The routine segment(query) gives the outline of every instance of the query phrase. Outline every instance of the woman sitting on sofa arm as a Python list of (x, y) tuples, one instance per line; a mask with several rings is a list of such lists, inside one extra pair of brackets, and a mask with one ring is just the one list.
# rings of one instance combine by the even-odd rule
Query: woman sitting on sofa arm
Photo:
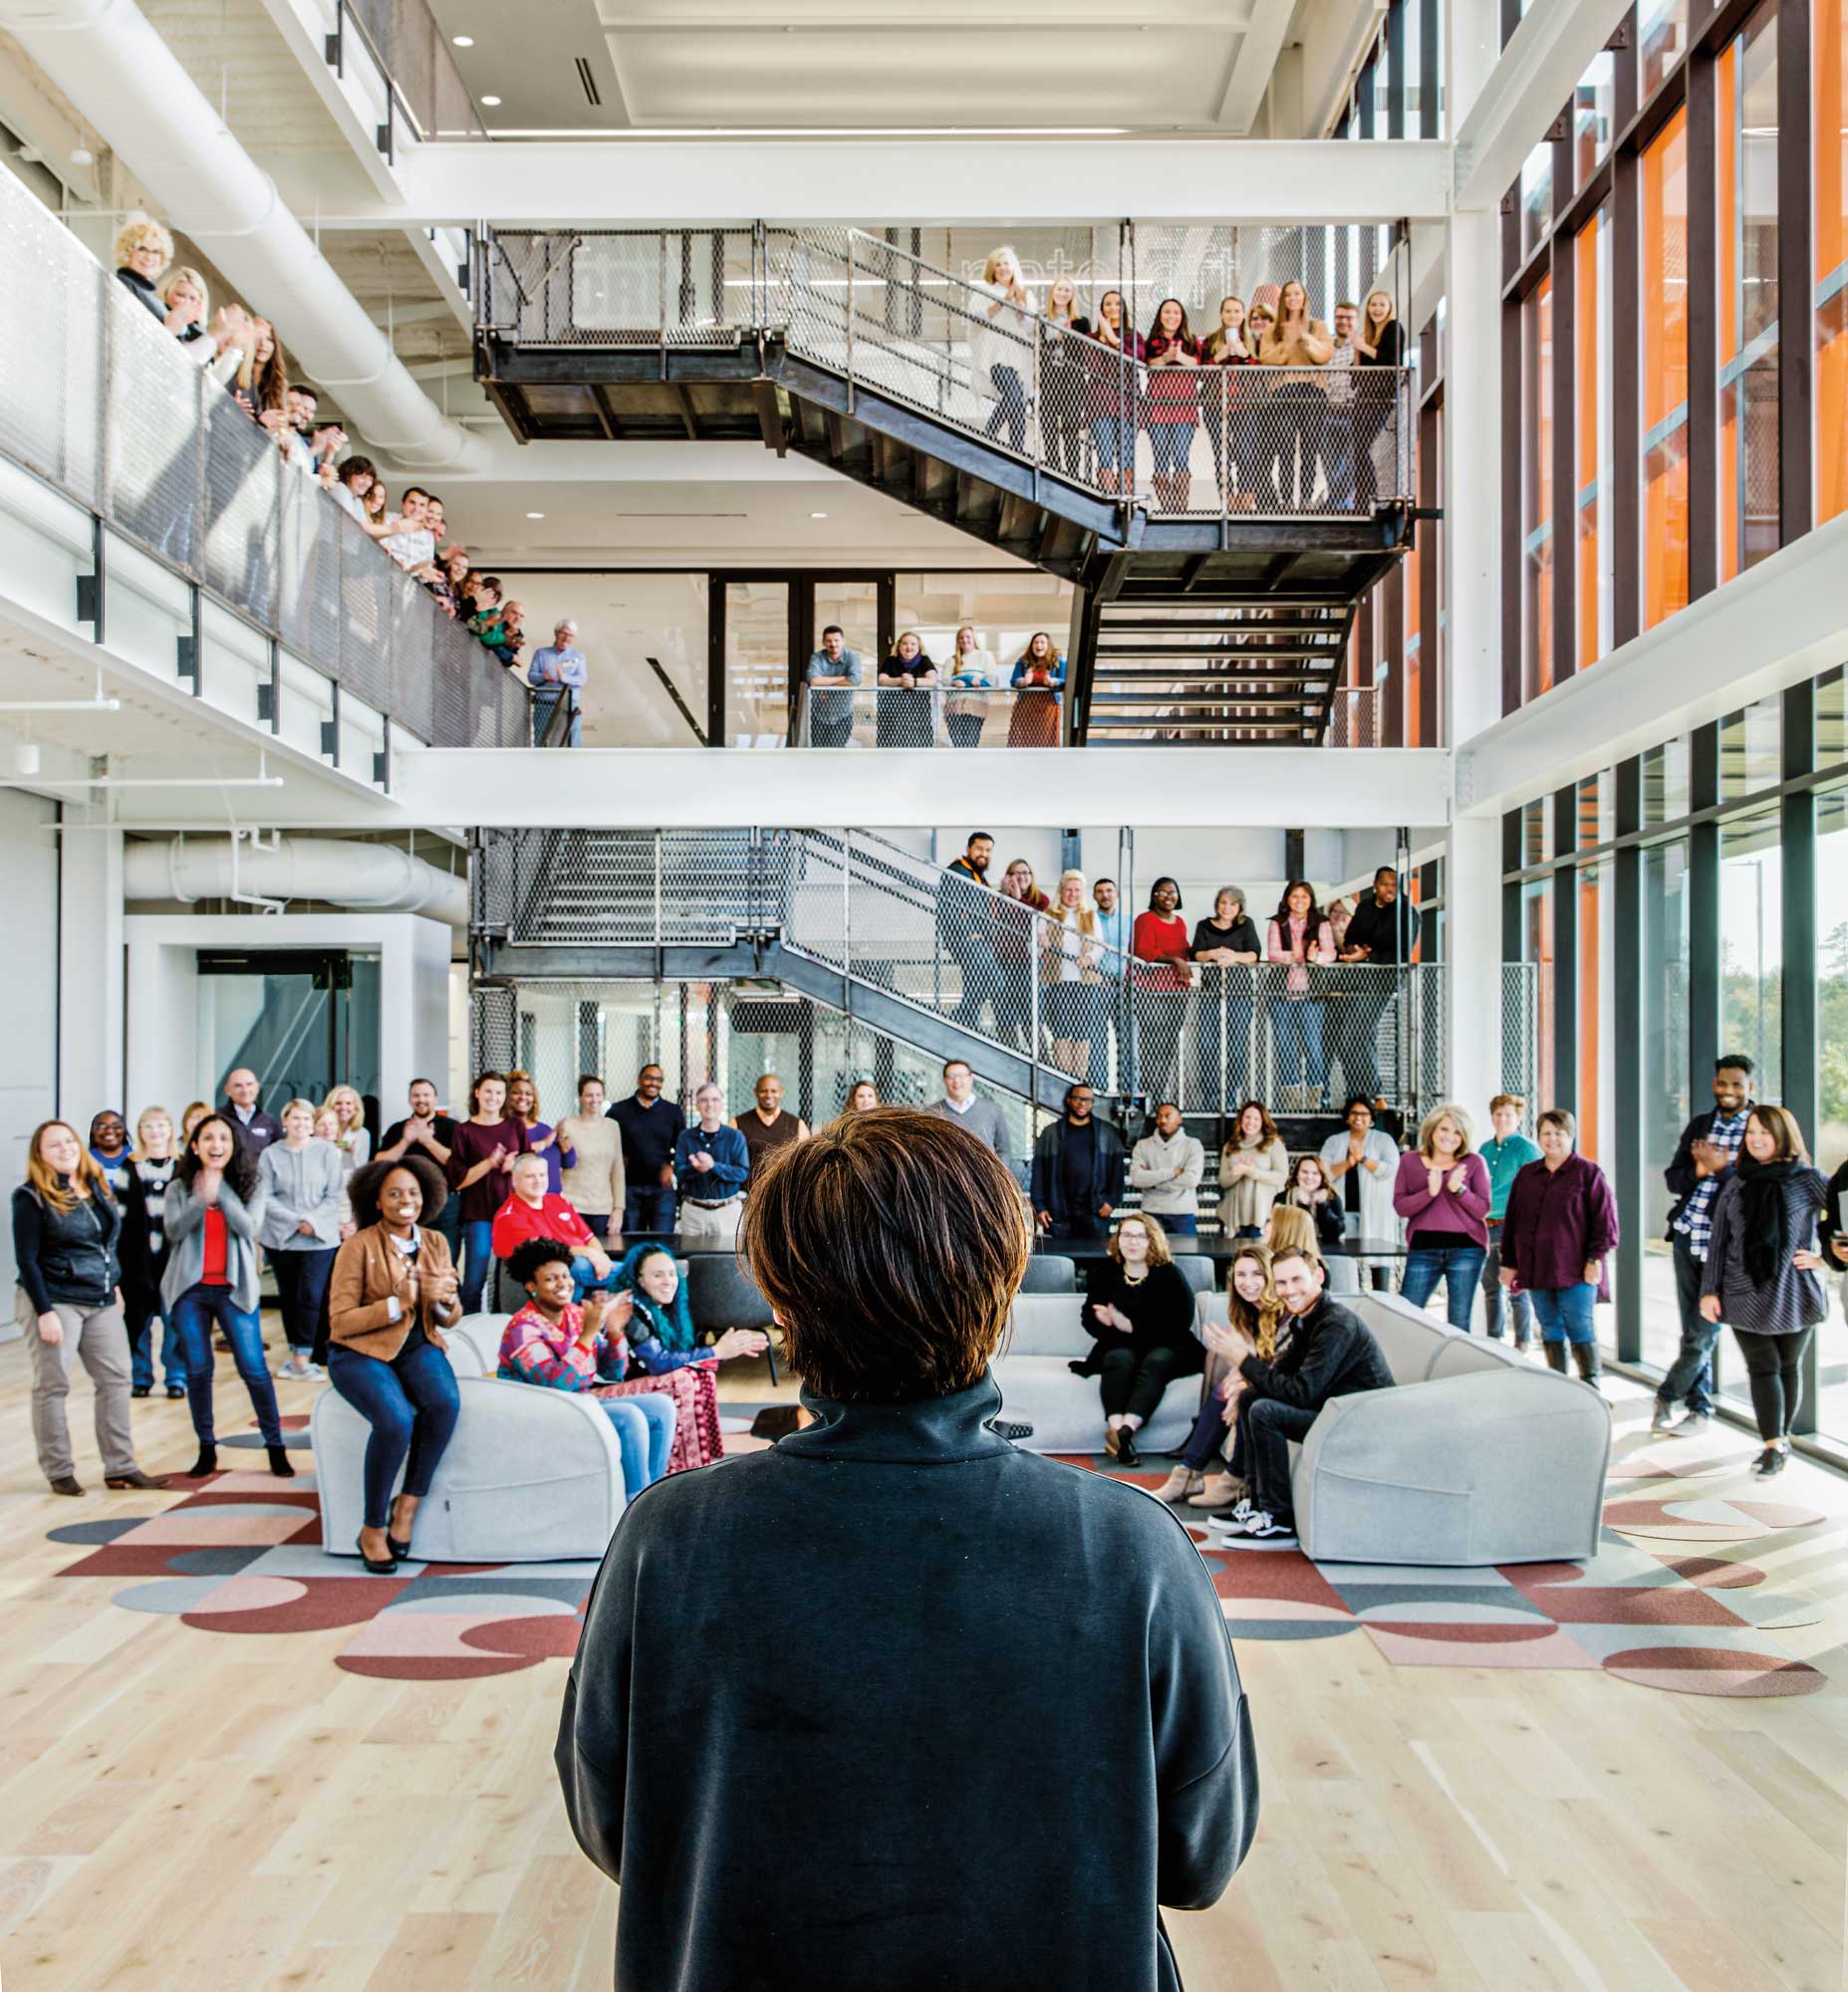
[[(623, 1382), (629, 1372), (630, 1352), (625, 1333), (634, 1311), (634, 1294), (591, 1291), (582, 1307), (574, 1301), (573, 1245), (568, 1241), (539, 1237), (522, 1242), (508, 1258), (508, 1271), (528, 1298), (509, 1321), (500, 1345), (498, 1375), (505, 1379), (578, 1392), (595, 1391), (598, 1385)], [(677, 1416), (672, 1395), (656, 1391), (598, 1397), (615, 1430), (622, 1459), (626, 1494), (630, 1499), (668, 1471)]]
[[(357, 1232), (338, 1249), (329, 1290), (329, 1382), (371, 1425), (364, 1466), (365, 1520), (358, 1542), (368, 1572), (387, 1576), (408, 1555), (413, 1518), (455, 1429), (461, 1400), (442, 1332), (462, 1317), (457, 1278), (442, 1234), (420, 1226), (438, 1215), (448, 1193), (442, 1173), (431, 1160), (414, 1155), (360, 1167), (348, 1181)], [(401, 1465), (404, 1485), (394, 1501), (393, 1488)]]

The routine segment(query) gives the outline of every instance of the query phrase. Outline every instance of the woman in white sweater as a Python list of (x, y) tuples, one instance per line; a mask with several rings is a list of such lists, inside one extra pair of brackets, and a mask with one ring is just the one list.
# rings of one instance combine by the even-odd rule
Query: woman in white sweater
[(606, 1089), (600, 1077), (586, 1074), (578, 1081), (579, 1112), (560, 1120), (556, 1131), (561, 1148), (574, 1151), (575, 1163), (562, 1171), (562, 1191), (598, 1238), (608, 1237), (613, 1227), (620, 1232), (620, 1216), (627, 1201), (621, 1127), (606, 1117)]

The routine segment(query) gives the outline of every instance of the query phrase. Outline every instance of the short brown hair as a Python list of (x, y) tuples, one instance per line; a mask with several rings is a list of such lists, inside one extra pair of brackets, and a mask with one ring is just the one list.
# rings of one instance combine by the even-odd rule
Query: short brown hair
[(1122, 1231), (1130, 1222), (1138, 1223), (1144, 1228), (1149, 1241), (1148, 1263), (1153, 1267), (1172, 1263), (1173, 1255), (1167, 1232), (1155, 1215), (1139, 1209), (1124, 1216), (1116, 1225), (1107, 1246), (1108, 1256), (1119, 1264), (1123, 1261), (1120, 1240)]
[(1493, 1097), (1489, 1104), (1489, 1113), (1491, 1117), (1505, 1107), (1510, 1108), (1521, 1114), (1525, 1114), (1526, 1102), (1522, 1097), (1503, 1092)]
[(917, 1110), (887, 1106), (828, 1123), (808, 1141), (774, 1150), (753, 1181), (739, 1232), (739, 1257), (772, 1307), (784, 1334), (790, 1365), (818, 1394), (841, 1401), (914, 1401), (949, 1395), (978, 1381), (1002, 1338), (1032, 1244), (1028, 1220), (1011, 1174), (990, 1147), (961, 1127)]
[(1754, 1119), (1772, 1135), (1777, 1144), (1777, 1161), (1795, 1160), (1807, 1164), (1810, 1158), (1797, 1119), (1787, 1109), (1771, 1103), (1760, 1103), (1752, 1108), (1749, 1118)]
[(1577, 1137), (1577, 1124), (1575, 1117), (1569, 1110), (1557, 1107), (1542, 1111), (1537, 1118), (1536, 1128), (1552, 1125), (1560, 1128), (1574, 1141)]

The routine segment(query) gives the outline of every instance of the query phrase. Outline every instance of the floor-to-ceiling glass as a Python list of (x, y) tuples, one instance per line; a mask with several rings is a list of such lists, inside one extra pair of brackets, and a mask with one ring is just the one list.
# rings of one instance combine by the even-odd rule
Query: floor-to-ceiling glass
[(1690, 1113), (1689, 983), (1691, 898), (1688, 843), (1684, 838), (1645, 849), (1642, 861), (1642, 931), (1640, 952), (1643, 1010), (1644, 1302), (1642, 1349), (1644, 1361), (1666, 1370), (1680, 1344), (1672, 1265), (1664, 1235), (1671, 1200), (1663, 1178)]

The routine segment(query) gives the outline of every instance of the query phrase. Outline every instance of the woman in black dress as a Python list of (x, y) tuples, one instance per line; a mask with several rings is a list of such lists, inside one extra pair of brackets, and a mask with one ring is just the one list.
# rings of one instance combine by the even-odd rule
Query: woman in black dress
[(1202, 1371), (1205, 1352), (1193, 1332), (1194, 1302), (1191, 1290), (1173, 1261), (1167, 1236), (1157, 1219), (1139, 1214), (1124, 1218), (1111, 1239), (1108, 1258), (1093, 1274), (1084, 1309), (1084, 1325), (1096, 1344), (1092, 1360), (1101, 1374), (1100, 1392), (1106, 1419), (1106, 1449), (1124, 1467), (1140, 1464), (1134, 1434), (1153, 1417), (1171, 1380)]

